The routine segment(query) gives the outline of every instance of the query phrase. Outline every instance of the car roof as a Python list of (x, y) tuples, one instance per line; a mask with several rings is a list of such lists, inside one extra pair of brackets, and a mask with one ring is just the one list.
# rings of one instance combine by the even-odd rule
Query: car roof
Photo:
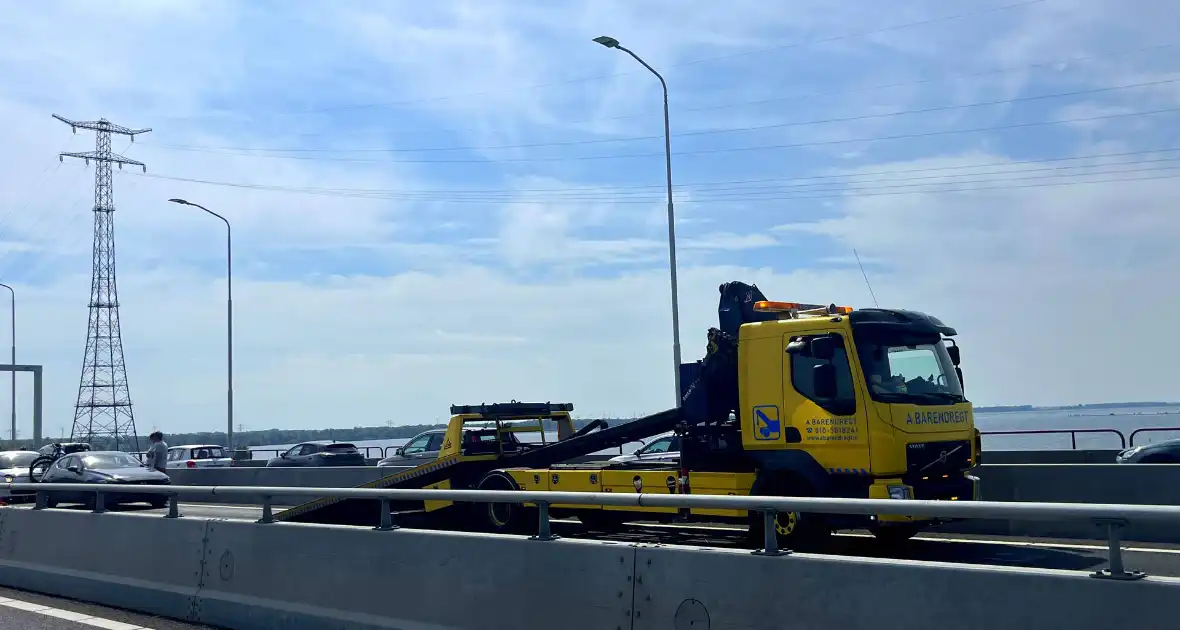
[(189, 445), (182, 445), (169, 447), (169, 450), (178, 449), (208, 448), (225, 448), (220, 445), (212, 444), (191, 444)]
[(1180, 445), (1180, 438), (1175, 438), (1171, 439), (1163, 440), (1140, 445), (1143, 449), (1158, 447), (1172, 447)]
[(87, 451), (68, 454), (67, 456), (71, 455), (86, 456), (100, 455), (121, 454), (125, 455), (134, 456), (130, 453), (128, 453), (121, 451), (107, 450), (105, 451)]

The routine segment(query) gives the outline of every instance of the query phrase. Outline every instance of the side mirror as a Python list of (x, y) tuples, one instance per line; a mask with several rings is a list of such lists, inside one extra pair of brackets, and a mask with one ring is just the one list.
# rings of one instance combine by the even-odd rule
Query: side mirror
[(280, 458), (283, 459), (287, 459), (288, 457), (288, 453), (285, 452), (280, 454)]
[(834, 399), (837, 395), (837, 387), (836, 370), (834, 366), (830, 364), (823, 364), (812, 367), (814, 393), (817, 398), (824, 399)]
[(72, 473), (79, 474), (80, 470), (79, 466), (75, 465), (67, 466), (67, 470)]
[(810, 346), (811, 356), (816, 359), (823, 360), (831, 360), (835, 353), (835, 340), (831, 337), (816, 337), (810, 341)]
[(955, 366), (959, 366), (961, 358), (959, 349), (956, 345), (953, 345), (946, 347), (952, 363)]
[(398, 456), (404, 456), (405, 450), (404, 445), (403, 447), (399, 447), (395, 450), (395, 454)]

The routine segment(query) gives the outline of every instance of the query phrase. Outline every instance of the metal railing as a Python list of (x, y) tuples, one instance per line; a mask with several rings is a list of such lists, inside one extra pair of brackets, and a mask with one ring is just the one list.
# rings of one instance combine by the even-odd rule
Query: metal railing
[[(392, 445), (388, 446), (357, 446), (358, 451), (362, 451), (365, 455), (366, 459), (383, 459), (390, 456), (390, 453), (405, 445)], [(277, 457), (282, 453), (287, 452), (289, 448), (285, 449), (246, 449), (251, 455), (252, 460), (255, 453), (262, 454), (273, 454), (272, 457)], [(621, 445), (617, 448), (618, 454), (625, 454), (624, 447), (631, 444), (636, 444), (643, 445), (642, 440)], [(377, 454), (376, 458), (371, 453), (375, 451)]]
[(1135, 437), (1140, 433), (1163, 432), (1180, 432), (1180, 427), (1141, 427), (1132, 432), (1129, 440), (1130, 446), (1135, 447)]
[(935, 519), (987, 519), (1041, 521), (1088, 521), (1107, 529), (1109, 568), (1095, 572), (1092, 577), (1131, 581), (1145, 576), (1142, 572), (1125, 570), (1122, 559), (1121, 532), (1130, 522), (1166, 522), (1180, 524), (1180, 506), (1150, 505), (916, 500), (671, 494), (461, 490), (207, 486), (152, 486), (121, 484), (62, 484), (16, 483), (0, 485), (16, 493), (36, 493), (35, 509), (45, 509), (51, 492), (95, 493), (92, 512), (105, 513), (106, 494), (163, 495), (170, 497), (167, 518), (179, 518), (179, 499), (217, 497), (262, 498), (260, 523), (274, 523), (272, 500), (273, 496), (298, 496), (312, 499), (324, 497), (377, 500), (380, 505), (378, 530), (398, 530), (390, 503), (394, 501), (450, 501), (455, 502), (533, 504), (538, 508), (538, 540), (552, 540), (549, 505), (726, 509), (756, 511), (763, 515), (764, 547), (755, 553), (777, 556), (791, 552), (779, 548), (774, 520), (778, 513), (795, 513), (902, 516)]
[[(1041, 429), (1019, 430), (989, 431), (981, 431), (981, 436), (1002, 435), (1060, 435), (1069, 434), (1071, 442), (1071, 450), (1077, 450), (1077, 434), (1109, 434), (1116, 435), (1119, 439), (1122, 450), (1127, 447), (1128, 440), (1121, 431), (1111, 428), (1081, 428), (1079, 429)], [(1140, 429), (1132, 433), (1132, 443), (1134, 434), (1145, 429)]]

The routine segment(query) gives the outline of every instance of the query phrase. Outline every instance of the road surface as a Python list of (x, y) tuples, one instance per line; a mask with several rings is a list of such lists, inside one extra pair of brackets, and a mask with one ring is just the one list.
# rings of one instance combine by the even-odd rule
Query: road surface
[(107, 630), (214, 630), (208, 626), (197, 625), (100, 606), (4, 588), (0, 588), (0, 629), (25, 630), (93, 630), (97, 628)]
[[(887, 546), (877, 541), (866, 532), (846, 532), (833, 536), (833, 545), (827, 553), (850, 556), (875, 557), (1035, 568), (1092, 571), (1107, 567), (1107, 549), (1105, 541), (1092, 541), (955, 534), (925, 533), (901, 545)], [(747, 547), (745, 527), (722, 525), (637, 525), (624, 534), (602, 535), (584, 532), (576, 521), (554, 520), (554, 533), (562, 536), (584, 538), (595, 537), (610, 540), (734, 548)], [(1123, 546), (1124, 565), (1129, 569), (1145, 571), (1148, 575), (1180, 577), (1180, 545), (1126, 542)], [(179, 510), (183, 516), (255, 521), (261, 517), (261, 509), (254, 506), (199, 503), (182, 503)], [(147, 506), (127, 505), (110, 512), (130, 512), (163, 515), (167, 510), (151, 510)], [(28, 510), (28, 504), (16, 507)]]

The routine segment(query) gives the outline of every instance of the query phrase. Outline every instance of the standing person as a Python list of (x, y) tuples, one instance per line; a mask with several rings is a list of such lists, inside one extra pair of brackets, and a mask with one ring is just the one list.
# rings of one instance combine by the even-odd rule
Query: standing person
[(145, 465), (150, 468), (167, 474), (166, 466), (168, 445), (163, 441), (163, 436), (162, 432), (156, 431), (149, 435), (150, 446), (145, 455)]

